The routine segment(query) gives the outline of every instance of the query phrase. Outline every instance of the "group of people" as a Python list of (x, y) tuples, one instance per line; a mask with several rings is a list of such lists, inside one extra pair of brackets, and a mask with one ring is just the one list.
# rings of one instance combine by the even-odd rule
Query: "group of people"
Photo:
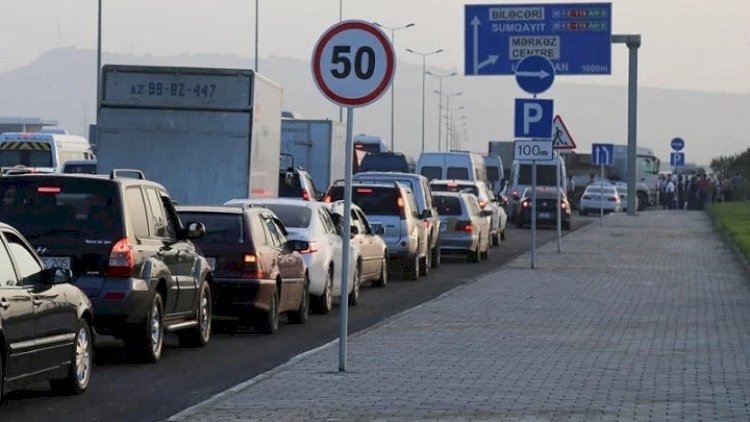
[(704, 173), (694, 175), (659, 175), (659, 202), (663, 209), (676, 209), (703, 210), (708, 204), (712, 202), (733, 200), (733, 192), (737, 192), (742, 183), (742, 177), (738, 172), (734, 176), (721, 181)]

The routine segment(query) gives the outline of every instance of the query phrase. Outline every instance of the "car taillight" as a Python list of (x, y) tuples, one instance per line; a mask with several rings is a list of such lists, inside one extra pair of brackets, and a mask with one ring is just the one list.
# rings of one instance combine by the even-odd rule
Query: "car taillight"
[(608, 197), (608, 201), (613, 202), (617, 201), (617, 197), (613, 197), (615, 196), (611, 197)]
[(522, 203), (522, 207), (526, 208), (530, 206), (530, 202), (529, 201), (525, 201), (523, 202)]
[(397, 205), (399, 209), (400, 219), (405, 221), (406, 217), (406, 216), (404, 208), (404, 202), (403, 197), (399, 196), (397, 199)]
[(255, 254), (243, 254), (242, 274), (242, 278), (255, 279), (260, 279), (265, 278), (265, 273), (260, 262)]
[(568, 206), (567, 205), (565, 202), (561, 202), (561, 208), (564, 209)]
[(331, 203), (332, 197), (331, 199), (331, 195), (325, 195), (324, 200), (325, 203)]
[(308, 201), (310, 200), (310, 196), (309, 192), (305, 189), (302, 189), (301, 195), (302, 193), (302, 199), (306, 201)]
[(308, 248), (303, 250), (301, 250), (297, 251), (301, 254), (308, 254), (317, 252), (318, 250), (317, 242), (315, 241), (309, 241), (308, 244)]
[(61, 188), (56, 186), (40, 186), (36, 189), (38, 193), (59, 193), (61, 192)]
[(105, 273), (109, 277), (127, 277), (131, 275), (135, 261), (132, 247), (128, 239), (129, 238), (123, 238), (114, 244), (111, 250), (107, 267)]
[(478, 200), (478, 203), (480, 207), (480, 208), (484, 209), (487, 204), (487, 201), (480, 200), (479, 202)]
[(473, 226), (471, 222), (461, 221), (456, 223), (455, 227), (455, 231), (460, 231), (469, 233), (473, 232)]

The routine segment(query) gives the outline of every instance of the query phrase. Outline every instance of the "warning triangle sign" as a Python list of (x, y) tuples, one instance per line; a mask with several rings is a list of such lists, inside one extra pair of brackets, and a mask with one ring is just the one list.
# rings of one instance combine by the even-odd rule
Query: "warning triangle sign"
[(576, 145), (562, 119), (559, 115), (555, 115), (553, 122), (552, 137), (554, 149), (575, 149)]

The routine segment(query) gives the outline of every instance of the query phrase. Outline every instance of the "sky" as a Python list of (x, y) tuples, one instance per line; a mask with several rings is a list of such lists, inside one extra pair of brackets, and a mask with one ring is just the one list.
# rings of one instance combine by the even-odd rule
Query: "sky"
[[(639, 83), (643, 86), (728, 93), (750, 93), (750, 27), (750, 6), (746, 0), (613, 0), (613, 34), (642, 34), (643, 43), (639, 53)], [(428, 65), (463, 72), (463, 5), (478, 3), (461, 0), (259, 0), (258, 47), (261, 73), (263, 56), (276, 56), (309, 59), (314, 43), (325, 29), (339, 20), (339, 8), (341, 4), (344, 19), (362, 19), (393, 27), (414, 23), (413, 27), (396, 31), (395, 44), (400, 60), (421, 64), (421, 57), (405, 52), (406, 48), (425, 52), (443, 48), (443, 53), (428, 57)], [(255, 33), (255, 0), (102, 0), (102, 42), (104, 51), (116, 53), (167, 55), (186, 53), (229, 54), (254, 57)], [(97, 0), (0, 0), (0, 15), (4, 18), (0, 33), (0, 72), (10, 70), (28, 63), (47, 50), (65, 46), (94, 50), (97, 40)], [(606, 76), (566, 76), (565, 80), (573, 83), (626, 85), (627, 49), (621, 45), (613, 47), (613, 74)], [(521, 4), (529, 1), (503, 0), (497, 4)]]

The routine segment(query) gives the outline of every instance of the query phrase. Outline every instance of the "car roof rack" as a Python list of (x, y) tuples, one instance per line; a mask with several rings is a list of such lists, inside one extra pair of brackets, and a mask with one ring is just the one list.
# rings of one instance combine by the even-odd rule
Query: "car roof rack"
[[(113, 169), (110, 173), (109, 178), (113, 179), (121, 177), (127, 177), (134, 178), (142, 180), (146, 179), (144, 174), (141, 170), (133, 169)], [(134, 176), (127, 176), (128, 173)]]

